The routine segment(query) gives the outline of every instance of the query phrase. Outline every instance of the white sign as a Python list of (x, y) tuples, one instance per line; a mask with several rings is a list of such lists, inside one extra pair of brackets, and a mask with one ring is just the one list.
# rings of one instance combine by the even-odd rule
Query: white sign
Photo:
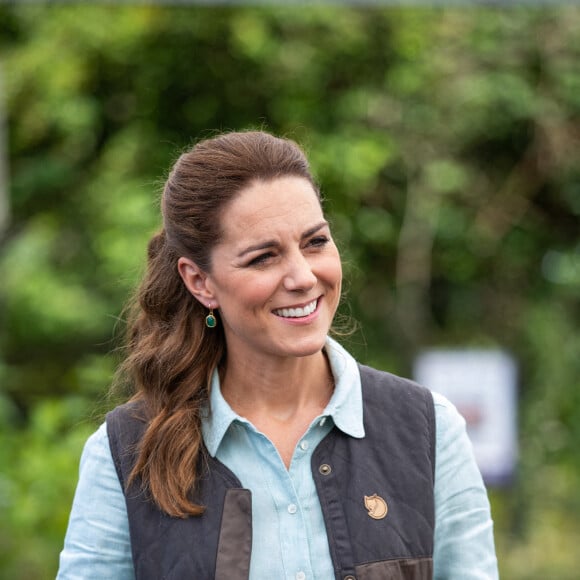
[(513, 358), (504, 351), (496, 350), (482, 350), (459, 349), (455, 350), (428, 350), (417, 357), (414, 367), (414, 379), (419, 383), (443, 395), (451, 401), (466, 420), (468, 434), (473, 446), (477, 462), (486, 484), (499, 485), (509, 483), (514, 474), (517, 458), (517, 369)]

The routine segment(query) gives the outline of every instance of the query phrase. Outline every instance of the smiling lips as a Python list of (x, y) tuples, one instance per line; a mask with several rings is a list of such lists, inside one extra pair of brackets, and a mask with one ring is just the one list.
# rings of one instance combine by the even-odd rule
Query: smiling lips
[(278, 316), (286, 318), (298, 318), (305, 317), (311, 314), (316, 310), (318, 299), (315, 299), (304, 307), (288, 308), (283, 308), (272, 311)]

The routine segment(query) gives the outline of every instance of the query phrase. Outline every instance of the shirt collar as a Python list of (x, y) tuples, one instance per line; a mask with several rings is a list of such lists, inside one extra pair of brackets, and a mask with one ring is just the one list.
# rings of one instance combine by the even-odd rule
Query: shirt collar
[(328, 337), (325, 348), (329, 361), (335, 382), (334, 392), (322, 416), (330, 416), (337, 428), (353, 438), (362, 438), (365, 434), (363, 422), (363, 406), (360, 374), (357, 362), (338, 342)]
[(216, 367), (213, 372), (210, 389), (210, 405), (202, 417), (202, 433), (204, 441), (210, 455), (214, 458), (222, 440), (230, 425), (235, 421), (241, 418), (229, 405), (221, 394), (219, 375)]
[[(338, 429), (350, 436), (356, 438), (364, 438), (363, 410), (360, 374), (356, 361), (344, 348), (328, 336), (325, 347), (335, 382), (334, 392), (326, 408), (319, 418), (330, 417)], [(210, 395), (210, 412), (205, 413), (202, 419), (202, 431), (204, 442), (211, 456), (215, 456), (220, 445), (231, 424), (236, 421), (246, 423), (247, 421), (234, 412), (221, 393), (219, 376), (216, 368), (212, 375)]]

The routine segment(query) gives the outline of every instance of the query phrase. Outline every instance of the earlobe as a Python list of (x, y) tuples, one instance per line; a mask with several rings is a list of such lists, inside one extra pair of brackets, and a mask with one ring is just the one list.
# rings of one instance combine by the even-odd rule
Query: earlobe
[(215, 297), (208, 287), (208, 275), (194, 262), (190, 258), (180, 257), (177, 263), (178, 272), (189, 292), (206, 307), (209, 301), (215, 303)]

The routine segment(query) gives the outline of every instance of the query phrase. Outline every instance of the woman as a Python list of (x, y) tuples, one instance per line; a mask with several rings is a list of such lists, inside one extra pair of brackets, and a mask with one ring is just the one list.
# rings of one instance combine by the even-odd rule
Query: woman
[(489, 505), (460, 417), (446, 400), (406, 380), (359, 365), (328, 333), (340, 299), (341, 263), (305, 156), (295, 143), (259, 131), (224, 134), (201, 142), (178, 159), (165, 185), (162, 201), (163, 230), (150, 241), (148, 266), (129, 327), (128, 356), (123, 367), (136, 391), (132, 400), (109, 414), (106, 422), (87, 442), (81, 462), (80, 477), (60, 564), (59, 578), (96, 578), (345, 579), (497, 578)]

